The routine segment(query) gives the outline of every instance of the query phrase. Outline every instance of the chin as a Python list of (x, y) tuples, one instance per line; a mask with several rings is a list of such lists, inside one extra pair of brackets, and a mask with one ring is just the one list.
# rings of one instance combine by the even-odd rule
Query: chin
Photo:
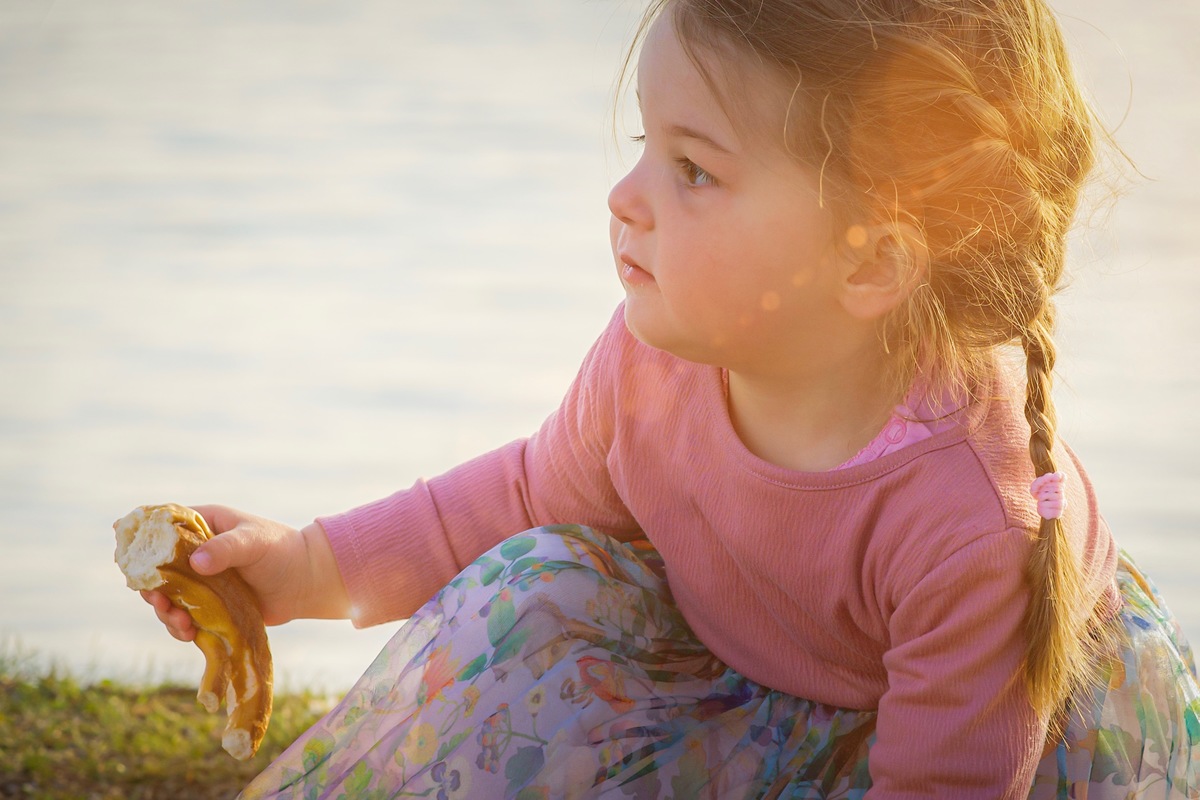
[(669, 339), (665, 334), (661, 310), (646, 308), (646, 301), (627, 292), (624, 308), (624, 319), (627, 328), (634, 337), (644, 344), (653, 348), (671, 351), (670, 347), (666, 346)]
[(635, 299), (628, 296), (624, 307), (624, 316), (626, 327), (634, 337), (644, 345), (670, 354), (690, 362), (718, 365), (719, 360), (713, 347), (701, 345), (696, 339), (687, 335), (669, 320), (665, 316), (660, 308), (646, 308), (644, 303), (640, 303)]

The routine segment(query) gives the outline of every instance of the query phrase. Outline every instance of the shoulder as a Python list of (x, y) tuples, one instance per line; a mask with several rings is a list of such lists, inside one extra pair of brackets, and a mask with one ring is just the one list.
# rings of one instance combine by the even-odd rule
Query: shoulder
[(932, 520), (970, 520), (981, 535), (1008, 529), (1034, 531), (1039, 523), (1035, 505), (1028, 491), (1034, 476), (1029, 454), (1029, 427), (1023, 416), (1023, 388), (1016, 379), (998, 367), (990, 381), (978, 390), (977, 397), (962, 414), (961, 425), (963, 433), (945, 447), (931, 449), (910, 463), (909, 467), (924, 479), (918, 482), (937, 494), (927, 505)]
[[(935, 572), (944, 562), (957, 561), (952, 575), (990, 568), (985, 559), (1020, 570), (1027, 563), (1041, 521), (1029, 488), (1035, 476), (1029, 454), (1029, 428), (1023, 414), (1023, 383), (998, 371), (991, 385), (968, 415), (966, 435), (951, 445), (924, 453), (906, 465), (907, 474), (898, 475), (895, 485), (906, 487), (898, 493), (918, 536), (909, 536), (893, 550), (899, 572), (893, 573), (894, 600), (915, 588), (920, 579)], [(1115, 545), (1098, 511), (1096, 498), (1084, 467), (1064, 443), (1056, 444), (1057, 468), (1067, 474), (1068, 502), (1064, 523), (1070, 540), (1088, 575), (1100, 587), (1115, 561)]]
[[(1028, 488), (1033, 477), (1028, 455), (1028, 433), (1019, 409), (1005, 391), (992, 391), (984, 394), (964, 410), (958, 435), (939, 435), (893, 471), (872, 482), (882, 524), (876, 526), (873, 541), (886, 587), (885, 608), (894, 608), (921, 585), (931, 586), (930, 577), (959, 575), (967, 580), (974, 570), (1022, 573), (1030, 555), (1038, 519)], [(987, 580), (981, 573), (976, 580)]]
[(1009, 525), (1033, 531), (1038, 527), (1039, 521), (1029, 488), (1035, 476), (1029, 453), (1030, 430), (1023, 412), (1024, 386), (1018, 378), (998, 366), (987, 395), (981, 402), (986, 403), (987, 411), (966, 441), (978, 459), (991, 490), (1001, 504)]
[[(986, 402), (987, 410), (965, 440), (982, 470), (983, 483), (996, 499), (1007, 526), (1036, 532), (1041, 522), (1030, 488), (1036, 476), (1029, 452), (1030, 428), (1024, 416), (1024, 380), (998, 369)], [(1059, 437), (1054, 444), (1055, 467), (1067, 476), (1068, 511), (1063, 520), (1069, 532), (1081, 526), (1092, 528), (1098, 523), (1098, 504), (1089, 476), (1077, 455)]]

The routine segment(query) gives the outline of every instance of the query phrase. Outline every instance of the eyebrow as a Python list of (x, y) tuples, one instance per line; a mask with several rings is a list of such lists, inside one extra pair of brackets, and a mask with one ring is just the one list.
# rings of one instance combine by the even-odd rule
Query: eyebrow
[[(710, 136), (689, 126), (680, 124), (667, 125), (666, 131), (668, 135), (692, 139), (722, 154), (732, 156), (736, 154), (729, 148), (718, 142)], [(640, 92), (635, 89), (635, 95), (639, 114), (643, 114)]]
[(706, 134), (684, 125), (674, 124), (666, 127), (666, 132), (670, 135), (693, 139), (723, 154), (731, 156), (735, 154), (727, 147), (721, 144)]

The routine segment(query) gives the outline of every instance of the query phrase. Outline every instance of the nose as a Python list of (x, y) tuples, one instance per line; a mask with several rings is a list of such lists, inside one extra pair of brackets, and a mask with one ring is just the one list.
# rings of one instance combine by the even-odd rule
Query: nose
[(638, 163), (620, 180), (611, 188), (608, 200), (608, 205), (614, 218), (627, 226), (637, 226), (648, 228), (652, 225), (652, 217), (647, 199), (642, 172), (643, 163), (640, 158)]

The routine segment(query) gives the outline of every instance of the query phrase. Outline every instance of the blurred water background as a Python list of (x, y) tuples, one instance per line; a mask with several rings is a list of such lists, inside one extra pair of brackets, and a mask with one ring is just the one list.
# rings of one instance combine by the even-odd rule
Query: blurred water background
[[(624, 0), (449, 0), (442, 2), (275, 0), (0, 0), (0, 652), (56, 662), (90, 677), (198, 679), (201, 655), (169, 638), (113, 565), (111, 522), (138, 504), (222, 502), (296, 524), (379, 497), (534, 429), (558, 401), (585, 351), (621, 297), (608, 252), (606, 194), (627, 163), (611, 135), (612, 82), (639, 6)], [(1200, 375), (1200, 278), (1193, 239), (1200, 208), (1200, 52), (1194, 47), (1200, 4), (1057, 0), (1082, 76), (1118, 141), (1141, 169), (1112, 210), (1093, 213), (1073, 244), (1074, 283), (1063, 299), (1059, 400), (1061, 429), (1090, 466), (1107, 517), (1123, 544), (1155, 577), (1193, 640), (1200, 641), (1200, 465)], [(341, 690), (358, 676), (396, 626), (357, 631), (344, 622), (299, 622), (270, 630), (281, 684)]]

